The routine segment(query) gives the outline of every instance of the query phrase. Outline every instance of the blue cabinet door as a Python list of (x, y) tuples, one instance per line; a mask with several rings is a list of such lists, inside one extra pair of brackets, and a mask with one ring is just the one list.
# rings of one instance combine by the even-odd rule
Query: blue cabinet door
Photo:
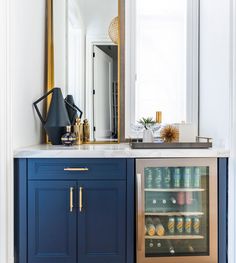
[(77, 221), (77, 212), (74, 208), (70, 212), (71, 201), (75, 202), (76, 195), (74, 189), (76, 190), (76, 182), (62, 181), (29, 181), (28, 186), (28, 263), (77, 263), (77, 235), (76, 231)]
[(79, 195), (82, 206), (82, 210), (78, 212), (78, 263), (126, 263), (126, 181), (95, 181), (93, 182), (78, 182), (78, 191), (82, 187), (80, 195)]

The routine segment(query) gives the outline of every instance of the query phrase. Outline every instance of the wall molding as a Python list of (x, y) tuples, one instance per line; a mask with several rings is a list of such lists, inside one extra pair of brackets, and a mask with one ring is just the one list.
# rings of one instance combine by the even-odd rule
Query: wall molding
[(236, 0), (230, 0), (230, 46), (229, 48), (230, 52), (229, 56), (230, 70), (230, 78), (229, 82), (230, 90), (230, 99), (229, 103), (230, 121), (230, 152), (229, 169), (228, 194), (230, 198), (228, 200), (228, 259), (228, 263), (234, 263), (236, 254), (235, 255), (236, 245), (235, 239), (236, 237), (236, 229), (235, 225), (236, 215), (236, 211), (235, 207), (236, 201), (236, 193), (235, 195), (236, 182), (235, 178), (236, 172), (236, 140), (235, 136), (236, 132)]
[(0, 200), (1, 215), (0, 220), (0, 262), (6, 263), (10, 263), (14, 262), (13, 253), (13, 213), (13, 171), (12, 128), (12, 83), (11, 58), (12, 43), (11, 40), (11, 29), (12, 21), (11, 16), (12, 4), (12, 0), (0, 0), (0, 58), (1, 56), (0, 65), (0, 118), (1, 122), (0, 129)]

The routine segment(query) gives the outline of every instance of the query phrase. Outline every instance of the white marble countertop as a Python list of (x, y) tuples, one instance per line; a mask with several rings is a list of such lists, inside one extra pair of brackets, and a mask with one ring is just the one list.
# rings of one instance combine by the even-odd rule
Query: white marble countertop
[(17, 158), (182, 158), (186, 157), (190, 158), (203, 157), (203, 158), (208, 157), (229, 157), (229, 151), (225, 149), (214, 149), (216, 148), (208, 149), (148, 149), (138, 150), (130, 148), (129, 144), (121, 143), (123, 144), (87, 144), (85, 145), (68, 147), (64, 146), (54, 146), (45, 144), (32, 146), (24, 148), (16, 149), (14, 152), (14, 157)]

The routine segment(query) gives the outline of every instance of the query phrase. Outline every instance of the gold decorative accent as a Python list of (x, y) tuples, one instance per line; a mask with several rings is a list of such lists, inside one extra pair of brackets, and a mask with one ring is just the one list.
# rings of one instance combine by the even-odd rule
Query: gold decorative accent
[(90, 169), (86, 168), (64, 168), (64, 171), (87, 171)]
[[(46, 33), (46, 41), (47, 45), (46, 52), (46, 59), (47, 63), (46, 68), (47, 68), (46, 79), (46, 92), (50, 91), (54, 86), (54, 52), (53, 33), (53, 0), (46, 0), (46, 22), (47, 26)], [(46, 111), (48, 111), (51, 100), (51, 95), (47, 96)], [(45, 139), (46, 143), (49, 143), (49, 140), (47, 134)]]
[(82, 201), (83, 195), (83, 188), (82, 187), (78, 188), (80, 189), (79, 192), (79, 211), (82, 212), (83, 206), (83, 199)]
[(161, 111), (157, 111), (156, 114), (156, 123), (160, 124), (161, 122), (162, 124), (162, 112)]
[[(47, 49), (46, 53), (47, 65), (47, 84), (46, 91), (48, 91), (54, 88), (54, 52), (53, 33), (53, 0), (47, 0), (47, 32), (46, 36), (47, 42)], [(47, 101), (47, 110), (49, 106), (51, 98), (50, 97)]]
[(113, 43), (118, 44), (119, 40), (119, 17), (118, 16), (114, 18), (113, 18), (110, 24), (108, 32), (109, 36), (111, 39)]
[(70, 187), (70, 212), (73, 212), (73, 194), (74, 188), (72, 187)]
[(162, 129), (160, 133), (160, 137), (162, 138), (164, 142), (169, 143), (178, 141), (179, 137), (179, 131), (177, 127), (176, 129), (176, 127), (172, 125), (168, 125)]
[(76, 121), (75, 125), (73, 127), (73, 131), (76, 137), (76, 145), (80, 145), (83, 144), (83, 123), (82, 123), (80, 118), (77, 118)]
[(89, 143), (90, 141), (90, 127), (89, 123), (87, 119), (84, 120), (83, 129), (83, 139), (84, 143)]
[[(46, 70), (46, 91), (48, 91), (55, 87), (54, 72), (54, 59), (53, 26), (53, 0), (46, 0), (46, 23), (47, 27), (46, 32), (46, 47), (47, 45), (46, 54), (46, 63), (47, 61)], [(86, 143), (93, 144), (113, 144), (120, 143), (120, 132), (121, 128), (120, 113), (120, 103), (121, 103), (120, 99), (121, 93), (120, 95), (121, 71), (121, 47), (120, 43), (121, 41), (120, 36), (121, 38), (120, 30), (121, 26), (120, 22), (121, 4), (122, 6), (121, 0), (118, 0), (118, 17), (114, 18), (118, 24), (117, 44), (118, 46), (118, 82), (117, 80), (118, 89), (117, 94), (118, 92), (118, 136), (117, 141), (109, 141), (111, 142), (103, 141), (94, 141), (92, 142), (90, 141)], [(48, 96), (47, 103), (47, 111), (48, 109), (50, 104), (51, 98), (51, 96)], [(46, 135), (46, 141), (48, 144), (48, 138)]]

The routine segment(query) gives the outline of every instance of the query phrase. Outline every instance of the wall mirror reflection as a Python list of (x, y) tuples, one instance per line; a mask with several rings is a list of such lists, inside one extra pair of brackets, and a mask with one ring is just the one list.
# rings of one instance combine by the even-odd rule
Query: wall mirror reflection
[(129, 10), (131, 19), (126, 22), (126, 51), (131, 50), (131, 56), (126, 56), (128, 67), (126, 74), (126, 138), (132, 134), (131, 126), (138, 120), (143, 117), (155, 117), (156, 111), (162, 111), (162, 123), (192, 123), (194, 127), (195, 133), (197, 133), (198, 121), (198, 0), (131, 0), (126, 9)]
[(118, 42), (119, 37), (118, 22), (118, 0), (54, 0), (53, 2), (55, 61), (55, 85), (65, 85), (68, 93), (73, 95), (76, 104), (84, 113), (83, 118), (89, 119), (90, 127), (91, 141), (102, 142), (118, 141), (119, 134), (118, 131), (119, 107), (118, 101), (119, 87), (118, 74), (119, 68)]

